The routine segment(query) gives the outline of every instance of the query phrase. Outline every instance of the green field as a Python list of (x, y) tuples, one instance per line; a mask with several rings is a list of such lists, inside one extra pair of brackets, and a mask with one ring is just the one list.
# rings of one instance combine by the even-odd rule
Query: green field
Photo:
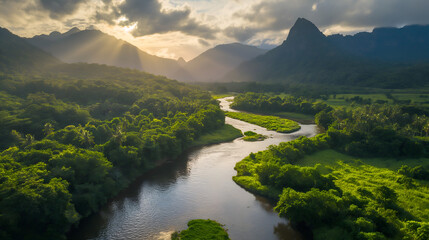
[(233, 93), (228, 94), (230, 93), (226, 94), (211, 94), (211, 96), (215, 99), (219, 99), (227, 97), (230, 97), (236, 95)]
[(275, 112), (277, 113), (272, 113), (272, 115), (277, 116), (283, 118), (289, 119), (303, 124), (310, 124), (314, 123), (314, 121), (315, 117), (312, 115), (299, 113), (289, 112)]
[(231, 141), (235, 139), (243, 136), (242, 132), (238, 129), (237, 129), (230, 125), (226, 124), (224, 126), (214, 131), (207, 133), (196, 139), (192, 145), (192, 147), (200, 146), (225, 142)]
[(173, 233), (171, 237), (172, 240), (230, 240), (228, 234), (221, 224), (215, 221), (211, 220), (192, 220), (188, 222), (188, 229), (178, 232)]
[[(358, 96), (364, 99), (371, 99), (373, 104), (374, 103), (379, 100), (382, 101), (387, 101), (387, 103), (391, 104), (395, 103), (393, 99), (389, 99), (386, 95), (386, 93), (373, 93), (369, 94), (343, 94), (329, 95), (329, 99), (323, 101), (327, 103), (327, 104), (333, 107), (346, 107), (351, 105), (352, 101), (346, 101), (347, 98), (350, 99)], [(400, 91), (394, 91), (391, 93), (392, 97), (398, 101), (403, 102), (410, 101), (411, 104), (419, 105), (425, 107), (429, 107), (429, 94), (422, 92), (407, 92), (404, 90)]]
[(402, 160), (383, 158), (357, 158), (339, 153), (333, 150), (325, 150), (305, 157), (296, 163), (296, 165), (313, 167), (317, 164), (322, 164), (319, 168), (323, 174), (329, 174), (335, 178), (334, 182), (342, 191), (350, 193), (354, 195), (358, 195), (357, 190), (362, 188), (372, 192), (376, 187), (385, 186), (395, 190), (398, 195), (398, 206), (402, 208), (421, 221), (429, 221), (429, 181), (423, 181), (413, 180), (413, 185), (407, 185), (397, 182), (400, 175), (396, 172), (402, 165), (406, 165), (413, 167), (420, 165), (425, 166), (429, 166), (429, 159), (424, 158), (420, 159), (402, 159)]
[(294, 121), (273, 116), (267, 116), (247, 113), (237, 112), (226, 112), (226, 116), (253, 124), (266, 128), (269, 130), (273, 130), (282, 133), (291, 133), (297, 131), (301, 128), (299, 124)]

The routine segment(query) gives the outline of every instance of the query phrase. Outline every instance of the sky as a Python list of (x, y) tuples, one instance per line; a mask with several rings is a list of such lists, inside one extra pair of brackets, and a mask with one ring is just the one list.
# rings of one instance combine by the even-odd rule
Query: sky
[(266, 48), (281, 44), (285, 40), (290, 29), (298, 17), (303, 17), (315, 23), (326, 35), (335, 34), (352, 34), (362, 31), (370, 31), (375, 27), (399, 27), (411, 24), (429, 24), (429, 0), (423, 0), (86, 0), (0, 0), (0, 26), (8, 29), (19, 36), (30, 37), (40, 34), (48, 34), (53, 31), (65, 32), (74, 27), (82, 29), (97, 29), (129, 42), (152, 55), (176, 59), (182, 57), (188, 61), (204, 51), (219, 44), (238, 42)]

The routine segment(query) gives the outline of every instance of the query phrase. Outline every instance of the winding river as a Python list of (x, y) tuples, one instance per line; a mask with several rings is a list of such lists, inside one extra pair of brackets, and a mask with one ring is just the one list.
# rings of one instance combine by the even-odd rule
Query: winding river
[[(74, 240), (88, 239), (105, 240), (125, 240), (170, 239), (170, 235), (173, 231), (185, 229), (188, 221), (192, 219), (212, 219), (224, 224), (232, 240), (253, 240), (301, 239), (301, 235), (290, 227), (287, 220), (279, 217), (273, 210), (273, 206), (267, 199), (253, 195), (241, 188), (233, 182), (232, 178), (236, 173), (234, 169), (235, 164), (251, 153), (266, 149), (269, 145), (292, 140), (300, 136), (314, 136), (317, 132), (316, 125), (302, 125), (301, 130), (292, 134), (281, 134), (250, 124), (227, 117), (225, 122), (243, 131), (253, 131), (270, 137), (263, 142), (246, 142), (240, 139), (225, 143), (194, 149), (182, 155), (178, 160), (170, 162), (150, 172), (136, 181), (127, 189), (123, 191), (115, 198), (111, 200), (95, 214), (81, 221), (79, 227), (70, 233), (69, 239)], [(229, 110), (228, 98), (220, 99), (222, 109)]]

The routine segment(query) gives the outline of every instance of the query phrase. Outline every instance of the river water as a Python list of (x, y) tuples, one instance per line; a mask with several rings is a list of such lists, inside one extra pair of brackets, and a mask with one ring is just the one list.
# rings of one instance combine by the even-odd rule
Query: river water
[[(301, 239), (301, 235), (290, 227), (287, 220), (279, 217), (273, 210), (273, 206), (267, 199), (253, 195), (240, 187), (233, 182), (232, 176), (236, 175), (234, 168), (235, 164), (251, 153), (265, 150), (269, 145), (292, 140), (302, 136), (314, 136), (317, 132), (316, 125), (302, 125), (301, 130), (292, 134), (284, 134), (268, 131), (264, 128), (226, 117), (226, 123), (231, 125), (243, 131), (253, 131), (270, 137), (262, 142), (246, 142), (241, 139), (237, 139), (232, 142), (218, 144), (191, 150), (184, 154), (177, 160), (170, 162), (150, 172), (135, 182), (100, 209), (100, 211), (81, 221), (79, 227), (70, 233), (69, 239), (74, 240), (88, 239), (105, 240), (125, 240), (168, 239), (173, 231), (187, 229), (186, 223), (192, 219), (212, 219), (224, 224), (232, 240), (260, 240)], [(220, 99), (222, 109), (229, 110), (228, 98)]]

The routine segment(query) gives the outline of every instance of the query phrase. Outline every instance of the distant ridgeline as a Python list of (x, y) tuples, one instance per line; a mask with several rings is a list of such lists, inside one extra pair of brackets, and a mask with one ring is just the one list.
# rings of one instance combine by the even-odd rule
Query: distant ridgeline
[(429, 82), (429, 26), (408, 26), (400, 29), (390, 28), (375, 29), (372, 33), (361, 33), (354, 36), (347, 36), (335, 35), (327, 37), (321, 33), (315, 25), (306, 19), (299, 18), (291, 29), (287, 39), (282, 45), (264, 54), (242, 64), (223, 79), (225, 81), (253, 81), (276, 82), (294, 82), (312, 84), (328, 84), (362, 86), (388, 88), (402, 88), (424, 86)]
[(220, 45), (206, 51), (187, 63), (182, 57), (178, 61), (170, 59), (158, 57), (147, 53), (129, 43), (97, 30), (81, 30), (74, 28), (65, 33), (53, 32), (48, 35), (40, 35), (27, 39), (29, 43), (42, 49), (63, 61), (69, 63), (75, 63), (79, 62), (105, 64), (113, 66), (122, 67), (145, 71), (154, 74), (162, 75), (185, 82), (208, 82), (217, 80), (243, 62), (254, 58), (268, 51), (253, 46), (249, 46), (237, 43)]
[(89, 215), (145, 171), (169, 158), (173, 159), (193, 144), (194, 140), (203, 134), (224, 126), (224, 114), (208, 93), (172, 80), (133, 70), (94, 64), (65, 64), (4, 29), (0, 29), (0, 113), (0, 197), (0, 240), (24, 239), (65, 239), (64, 233), (82, 218)]

